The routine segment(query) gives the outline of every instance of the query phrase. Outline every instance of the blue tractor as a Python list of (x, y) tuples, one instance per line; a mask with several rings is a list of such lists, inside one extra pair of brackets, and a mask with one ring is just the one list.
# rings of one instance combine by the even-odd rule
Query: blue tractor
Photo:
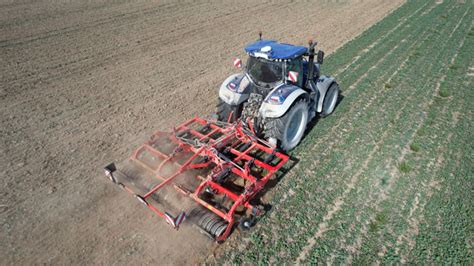
[(222, 84), (219, 91), (219, 101), (217, 107), (218, 120), (230, 122), (240, 119), (245, 123), (260, 137), (286, 151), (293, 149), (301, 141), (308, 123), (318, 114), (323, 117), (327, 116), (333, 112), (336, 106), (340, 91), (338, 84), (333, 77), (320, 75), (320, 67), (323, 62), (324, 52), (319, 50), (316, 54), (316, 43), (311, 41), (308, 47), (280, 43), (273, 40), (261, 40), (261, 34), (259, 40), (246, 46), (245, 50), (249, 57), (244, 67), (240, 59), (234, 59), (234, 65), (242, 69), (242, 73), (234, 74), (228, 77)]

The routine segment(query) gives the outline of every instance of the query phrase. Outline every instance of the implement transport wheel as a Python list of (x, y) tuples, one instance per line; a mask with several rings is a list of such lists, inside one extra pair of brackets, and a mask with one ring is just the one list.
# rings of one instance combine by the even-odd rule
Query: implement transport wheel
[(334, 110), (336, 106), (339, 95), (339, 88), (338, 84), (334, 82), (330, 87), (327, 92), (323, 103), (323, 109), (321, 113), (321, 117), (325, 117), (331, 114)]
[(239, 222), (239, 228), (243, 230), (244, 231), (248, 231), (254, 224), (254, 220), (252, 218), (246, 217), (242, 217)]
[(308, 106), (306, 100), (299, 100), (281, 117), (279, 118), (268, 120), (265, 126), (265, 138), (276, 138), (279, 142), (279, 146), (282, 150), (287, 151), (292, 149), (297, 146), (302, 138), (305, 131), (308, 120)]
[[(217, 112), (218, 120), (221, 121), (226, 122), (234, 122), (241, 116), (242, 110), (242, 104), (238, 105), (230, 105), (225, 102), (219, 98), (218, 101), (217, 108)], [(229, 121), (229, 117), (230, 117), (230, 121)]]

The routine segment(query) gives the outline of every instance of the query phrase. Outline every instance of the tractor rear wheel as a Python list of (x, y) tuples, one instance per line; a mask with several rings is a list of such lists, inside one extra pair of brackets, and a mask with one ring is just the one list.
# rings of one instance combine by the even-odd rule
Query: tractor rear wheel
[(298, 145), (302, 138), (305, 131), (308, 120), (308, 103), (304, 100), (299, 100), (281, 117), (274, 119), (268, 120), (265, 124), (265, 131), (264, 131), (266, 139), (274, 138), (278, 140), (278, 145), (282, 150), (287, 151), (291, 150)]
[(242, 110), (242, 104), (238, 105), (230, 105), (225, 102), (219, 98), (218, 101), (217, 108), (217, 112), (218, 120), (220, 121), (227, 122), (231, 122), (231, 123), (235, 121), (241, 116)]
[(336, 106), (338, 98), (339, 98), (339, 88), (338, 84), (334, 82), (329, 88), (327, 92), (326, 93), (323, 104), (323, 109), (321, 113), (321, 117), (325, 117), (331, 114), (334, 110)]

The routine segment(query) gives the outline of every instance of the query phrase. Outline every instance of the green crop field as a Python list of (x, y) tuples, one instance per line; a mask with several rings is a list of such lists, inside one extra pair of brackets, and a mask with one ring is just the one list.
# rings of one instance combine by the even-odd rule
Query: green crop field
[(343, 97), (334, 114), (318, 121), (291, 155), (296, 159), (294, 166), (264, 198), (273, 206), (251, 231), (243, 233), (235, 232), (232, 239), (218, 249), (217, 262), (246, 263), (352, 263), (356, 264), (379, 263), (436, 263), (473, 264), (474, 218), (473, 118), (474, 100), (474, 54), (473, 1), (409, 1), (384, 19), (328, 57), (323, 66), (323, 74), (335, 75), (343, 91)]

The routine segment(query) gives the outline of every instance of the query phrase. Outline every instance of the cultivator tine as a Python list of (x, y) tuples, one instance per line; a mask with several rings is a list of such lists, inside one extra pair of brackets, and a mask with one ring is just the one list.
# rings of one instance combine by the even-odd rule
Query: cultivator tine
[(183, 211), (181, 211), (179, 215), (177, 217), (173, 217), (170, 213), (166, 212), (164, 213), (164, 217), (168, 224), (170, 224), (174, 229), (178, 230), (180, 225), (186, 218), (186, 213)]
[(164, 213), (167, 222), (175, 228), (176, 226), (174, 222), (174, 218), (167, 212), (165, 212), (165, 215)]
[(177, 217), (175, 220), (175, 223), (176, 227), (180, 227), (179, 226), (186, 218), (186, 214), (183, 210)]
[(135, 195), (135, 196), (139, 202), (140, 202), (146, 206), (148, 206), (148, 202), (141, 196), (139, 195)]
[(117, 181), (115, 177), (114, 178), (114, 173), (117, 169), (114, 163), (111, 163), (104, 168), (105, 174), (113, 183), (117, 183)]

